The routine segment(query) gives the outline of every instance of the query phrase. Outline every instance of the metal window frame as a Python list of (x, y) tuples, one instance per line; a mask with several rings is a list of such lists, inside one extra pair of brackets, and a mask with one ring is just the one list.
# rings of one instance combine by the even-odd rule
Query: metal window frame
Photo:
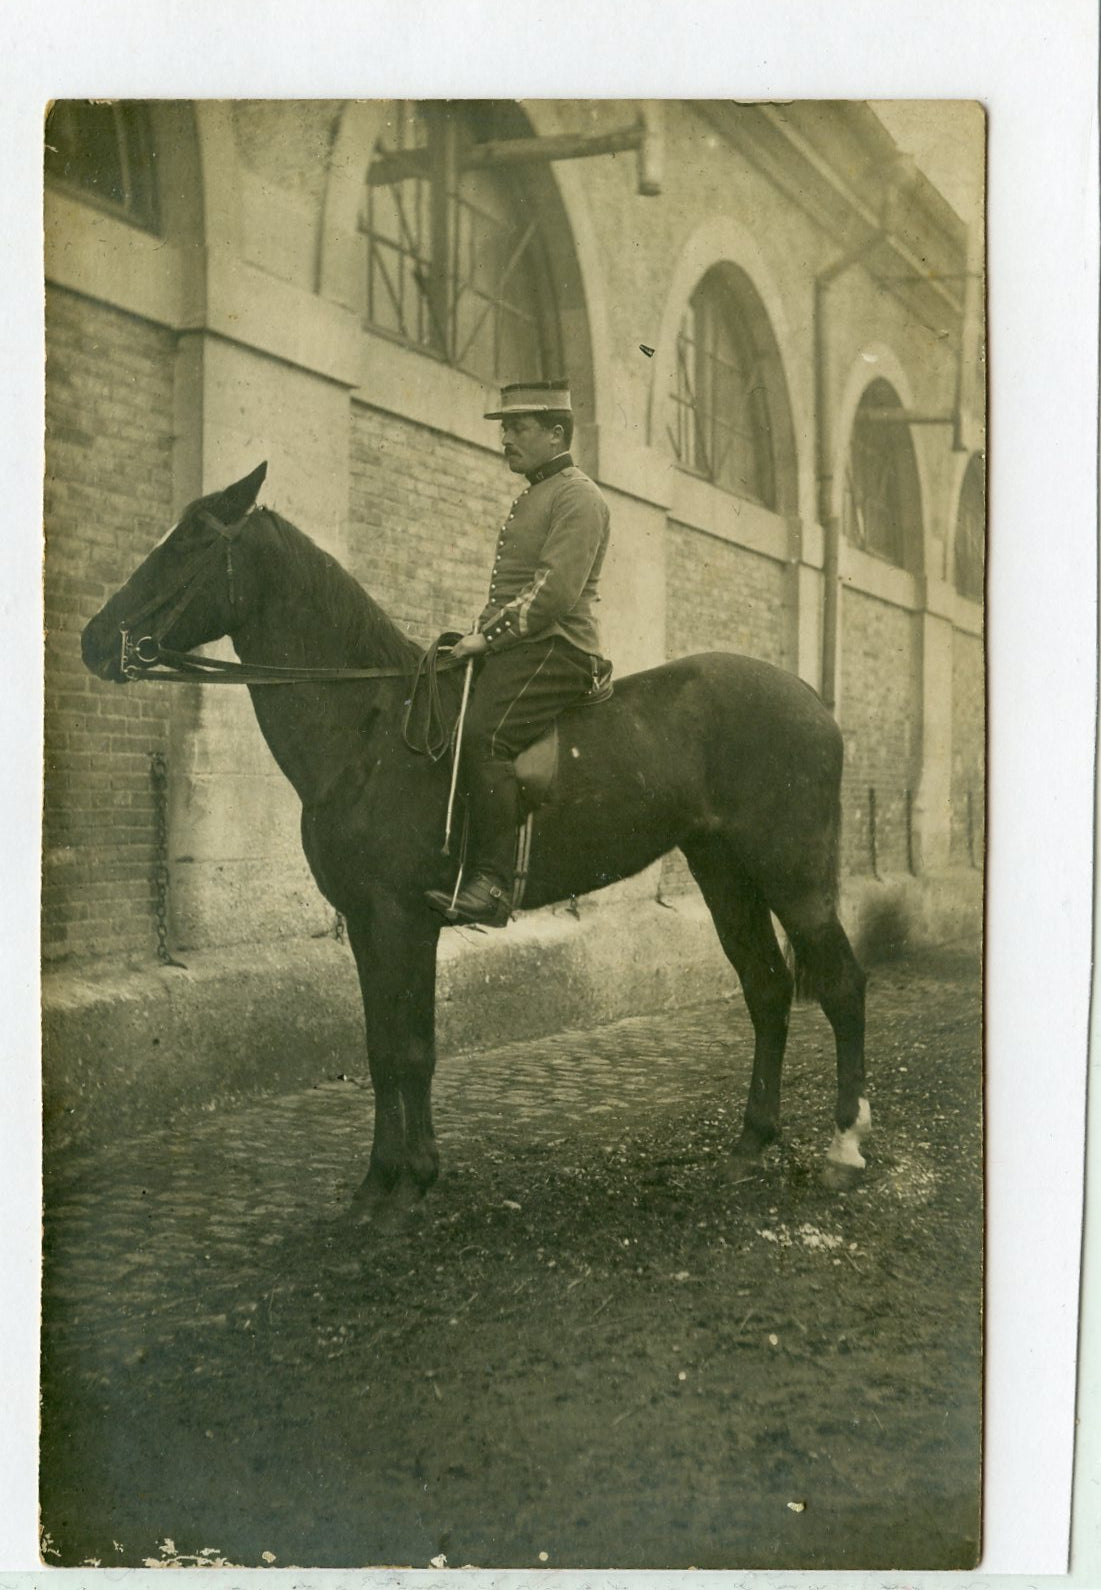
[[(764, 356), (749, 320), (728, 283), (709, 279), (710, 273), (702, 278), (682, 319), (677, 338), (677, 379), (672, 395), (677, 429), (668, 431), (677, 462), (716, 486), (775, 511), (777, 472), (773, 446), (768, 386), (764, 376)], [(719, 371), (733, 375), (736, 399), (729, 412), (716, 398)], [(734, 350), (744, 349), (749, 356), (745, 367), (718, 350), (719, 332), (725, 326)], [(725, 467), (731, 456), (748, 458), (754, 474), (751, 481), (737, 475), (738, 463), (728, 472)], [(689, 456), (687, 441), (690, 434), (694, 440), (694, 455)], [(690, 431), (685, 417), (689, 411), (693, 417)]]
[[(438, 140), (444, 125), (414, 113), (427, 141), (413, 148), (426, 150), (426, 171), (397, 176), (385, 186), (392, 196), (399, 223), (400, 240), (380, 236), (372, 225), (373, 184), (368, 183), (362, 228), (367, 240), (366, 325), (483, 380), (520, 373), (500, 369), (503, 326), (510, 322), (529, 328), (539, 367), (532, 378), (544, 377), (559, 357), (560, 335), (557, 306), (538, 221), (516, 219), (513, 195), (500, 177), (507, 220), (496, 217), (463, 192), (461, 163), (454, 157), (445, 175)], [(478, 278), (478, 259), (500, 235), (519, 234), (499, 278), (490, 286)], [(419, 287), (415, 318), (395, 288), (382, 255), (388, 249), (401, 260), (402, 287), (408, 260), (414, 261), (412, 274)], [(468, 357), (492, 315), (492, 371), (470, 366)], [(380, 277), (387, 290), (398, 330), (374, 320), (374, 299)], [(462, 304), (473, 297), (482, 305), (459, 345), (459, 320)], [(401, 193), (407, 183), (415, 183), (417, 227), (411, 227)], [(514, 300), (506, 291), (526, 273), (531, 287)], [(473, 246), (469, 264), (462, 259), (463, 219)], [(381, 160), (393, 160), (405, 150), (379, 150)], [(423, 200), (428, 204), (428, 234), (421, 225)], [(452, 122), (449, 137), (454, 150), (457, 133)], [(424, 314), (428, 316), (427, 337), (422, 330)], [(411, 124), (408, 116), (402, 118), (403, 128)]]

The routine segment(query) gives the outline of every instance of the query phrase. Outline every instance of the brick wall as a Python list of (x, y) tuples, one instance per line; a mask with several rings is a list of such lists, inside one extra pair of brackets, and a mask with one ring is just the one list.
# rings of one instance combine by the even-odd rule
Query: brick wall
[(701, 532), (670, 521), (666, 541), (666, 650), (669, 657), (716, 649), (745, 653), (785, 667), (788, 661), (788, 621), (784, 598), (784, 569), (779, 563)]
[(45, 529), (46, 696), (43, 906), (43, 946), (46, 959), (98, 954), (147, 959), (156, 946), (153, 914), (154, 812), (150, 756), (166, 744), (169, 700), (149, 686), (143, 693), (98, 682), (84, 670), (79, 653), (80, 630), (170, 523), (172, 514), (173, 334), (57, 288), (47, 294)]
[(506, 470), (499, 457), (451, 437), (357, 404), (352, 413), (349, 550), (348, 567), (397, 623), (416, 640), (424, 644), (444, 629), (467, 630), (484, 604), (496, 538), (503, 517), (524, 483)]
[(922, 736), (918, 621), (911, 613), (849, 589), (842, 598), (842, 685), (840, 718), (844, 739), (842, 871), (866, 874), (872, 870), (870, 789), (875, 789), (877, 862), (880, 874), (908, 871), (906, 791), (917, 791)]
[(951, 795), (951, 861), (968, 865), (971, 857), (968, 835), (968, 794), (971, 798), (971, 819), (975, 863), (982, 866), (985, 829), (985, 712), (982, 641), (978, 637), (959, 631), (953, 631), (953, 705)]
[[(666, 535), (666, 653), (671, 658), (702, 651), (728, 650), (761, 658), (785, 667), (787, 620), (783, 597), (783, 568), (777, 562), (670, 520)], [(672, 853), (662, 864), (661, 887), (664, 894), (675, 894), (692, 887), (691, 875), (679, 852)]]

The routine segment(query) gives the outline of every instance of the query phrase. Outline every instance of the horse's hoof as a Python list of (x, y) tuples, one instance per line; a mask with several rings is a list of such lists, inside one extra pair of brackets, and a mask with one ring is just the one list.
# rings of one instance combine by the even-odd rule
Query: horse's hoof
[(352, 1200), (350, 1214), (355, 1224), (368, 1228), (382, 1235), (400, 1234), (410, 1229), (423, 1210), (424, 1194), (410, 1182), (402, 1181), (388, 1191), (366, 1183), (358, 1189)]
[(820, 1179), (824, 1189), (833, 1192), (845, 1192), (853, 1190), (863, 1183), (865, 1175), (864, 1167), (830, 1160), (826, 1160), (821, 1168)]

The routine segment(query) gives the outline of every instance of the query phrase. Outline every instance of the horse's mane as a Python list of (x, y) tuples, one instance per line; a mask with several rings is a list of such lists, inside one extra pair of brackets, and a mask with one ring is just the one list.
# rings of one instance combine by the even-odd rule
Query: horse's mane
[(348, 663), (358, 662), (405, 667), (422, 656), (422, 648), (406, 636), (352, 575), (304, 533), (272, 509), (260, 509), (268, 532), (284, 554), (285, 566), (280, 572), (288, 588), (302, 593), (303, 604), (313, 609), (329, 634), (341, 636)]

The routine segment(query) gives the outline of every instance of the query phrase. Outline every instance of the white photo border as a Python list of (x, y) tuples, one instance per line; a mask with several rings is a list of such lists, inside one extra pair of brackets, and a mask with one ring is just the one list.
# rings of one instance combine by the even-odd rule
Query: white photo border
[[(1072, 1456), (1087, 1029), (1091, 966), (1097, 577), (1097, 9), (1092, 0), (925, 0), (921, 7), (884, 0), (757, 0), (753, 3), (563, 0), (549, 8), (524, 0), (354, 0), (191, 1), (187, 7), (138, 7), (113, 0), (52, 0), (48, 8), (17, 1), (5, 15), (0, 131), (7, 156), (2, 204), (8, 397), (3, 434), (8, 720), (19, 754), (8, 766), (2, 924), (7, 1062), (0, 1156), (8, 1192), (0, 1232), (0, 1346), (6, 1381), (0, 1394), (0, 1587), (37, 1566), (35, 1507), (38, 1246), (37, 916), (41, 669), (40, 567), (42, 386), (40, 177), (42, 112), (48, 96), (219, 97), (432, 96), (980, 99), (989, 114), (990, 537), (988, 600), (990, 767), (987, 975), (988, 1304), (985, 1545), (980, 1576), (874, 1576), (875, 1584), (992, 1583), (991, 1574), (1060, 1575), (1065, 1567)], [(1078, 1558), (1071, 1583), (1101, 1583), (1098, 1435), (1098, 1194), (1094, 1184), (1087, 1275), (1094, 1350), (1084, 1362)], [(723, 1575), (729, 1585), (815, 1583), (815, 1575)], [(867, 1576), (829, 1575), (830, 1583), (864, 1583)]]

